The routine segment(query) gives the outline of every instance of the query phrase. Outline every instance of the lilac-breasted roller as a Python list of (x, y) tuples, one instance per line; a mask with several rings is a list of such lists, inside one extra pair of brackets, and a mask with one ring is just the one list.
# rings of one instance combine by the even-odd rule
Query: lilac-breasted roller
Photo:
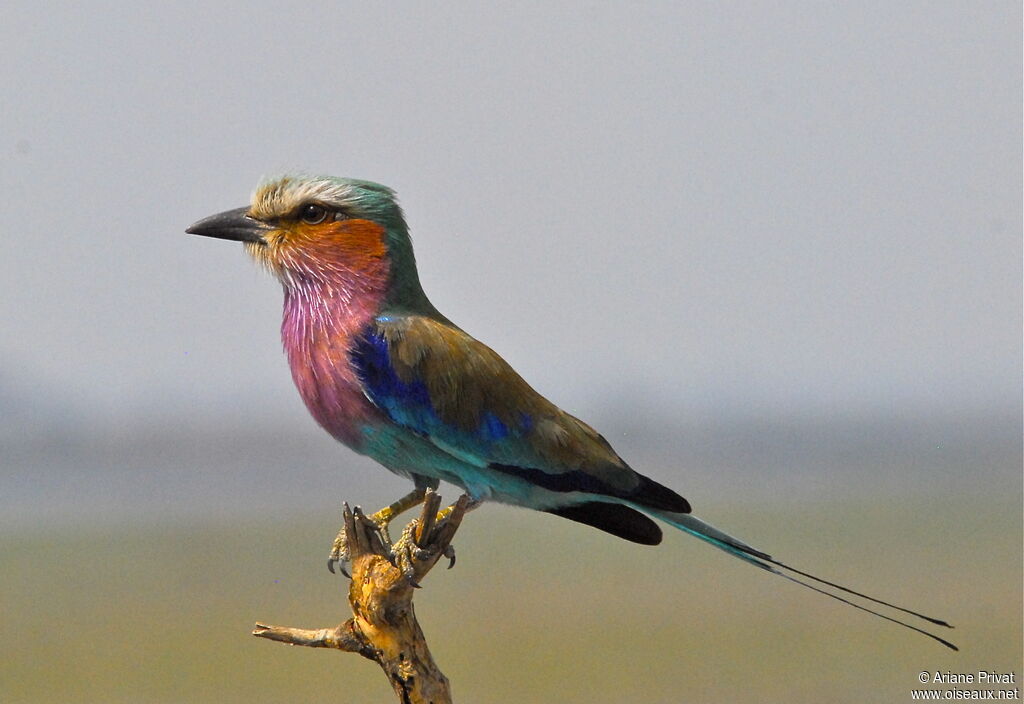
[[(416, 490), (374, 516), (382, 524), (421, 501), (425, 491), (443, 480), (463, 488), (474, 502), (497, 501), (551, 513), (644, 545), (658, 545), (663, 534), (652, 516), (760, 568), (917, 631), (955, 649), (949, 641), (825, 590), (827, 586), (919, 617), (944, 627), (949, 624), (853, 591), (791, 567), (692, 515), (690, 503), (676, 492), (634, 471), (592, 427), (562, 410), (534, 390), (497, 353), (455, 325), (432, 305), (421, 287), (406, 222), (392, 190), (372, 182), (331, 177), (286, 176), (261, 183), (248, 205), (203, 219), (187, 229), (189, 233), (243, 242), (249, 253), (277, 277), (285, 291), (282, 336), (294, 383), (311, 414), (327, 432), (355, 451), (370, 456), (386, 468), (413, 481)], [(332, 561), (345, 557), (341, 535), (332, 552)], [(814, 580), (821, 588), (800, 581), (789, 572)]]

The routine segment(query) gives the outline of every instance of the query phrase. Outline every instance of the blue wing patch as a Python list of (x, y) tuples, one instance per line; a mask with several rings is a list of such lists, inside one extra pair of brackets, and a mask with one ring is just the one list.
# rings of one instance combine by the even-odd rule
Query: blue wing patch
[[(466, 432), (447, 426), (439, 416), (432, 402), (427, 385), (420, 378), (404, 382), (397, 374), (391, 361), (389, 344), (386, 338), (377, 328), (371, 326), (358, 339), (349, 354), (357, 375), (371, 401), (386, 413), (391, 420), (416, 432), (427, 435), (438, 432), (442, 437)], [(520, 436), (532, 427), (532, 419), (526, 414), (520, 414), (520, 424), (508, 425), (492, 412), (484, 412), (476, 433), (469, 433), (474, 440), (492, 443)]]
[(371, 326), (357, 341), (350, 354), (356, 373), (373, 403), (386, 412), (393, 421), (409, 428), (425, 433), (431, 423), (439, 422), (432, 404), (427, 387), (422, 381), (403, 382), (398, 376), (391, 363), (388, 342), (384, 336)]

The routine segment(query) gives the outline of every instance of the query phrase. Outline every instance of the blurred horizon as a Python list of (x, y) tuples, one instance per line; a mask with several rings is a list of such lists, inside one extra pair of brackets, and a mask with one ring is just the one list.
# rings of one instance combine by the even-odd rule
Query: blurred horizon
[[(195, 417), (114, 425), (71, 422), (18, 428), (17, 417), (1, 436), (6, 470), (0, 473), (0, 525), (11, 530), (44, 522), (60, 525), (90, 522), (193, 520), (204, 517), (230, 520), (258, 506), (278, 505), (280, 512), (337, 508), (344, 501), (370, 506), (384, 505), (404, 490), (407, 482), (333, 440), (307, 417), (275, 423), (257, 417), (243, 427), (232, 420)], [(589, 419), (635, 469), (680, 491), (697, 507), (727, 498), (732, 502), (799, 501), (886, 494), (984, 496), (996, 491), (1024, 497), (1023, 454), (1019, 415), (994, 413), (955, 417), (773, 418), (707, 416), (650, 417), (623, 402)]]

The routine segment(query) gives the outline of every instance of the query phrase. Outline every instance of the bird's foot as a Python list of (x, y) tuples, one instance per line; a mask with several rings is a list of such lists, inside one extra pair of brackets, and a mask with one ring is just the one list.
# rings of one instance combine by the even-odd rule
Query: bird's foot
[[(354, 519), (359, 521), (378, 537), (382, 545), (391, 551), (392, 543), (388, 529), (390, 522), (398, 515), (424, 501), (425, 489), (416, 489), (395, 502), (367, 517), (358, 506), (353, 511)], [(351, 557), (348, 544), (344, 522), (333, 542), (327, 564), (330, 573), (335, 573), (335, 565), (346, 577), (350, 576), (344, 567), (345, 563), (349, 562)]]
[[(440, 497), (432, 490), (416, 490), (393, 504), (369, 516), (365, 515), (358, 506), (351, 511), (353, 521), (358, 523), (378, 545), (381, 552), (390, 556), (391, 562), (416, 586), (417, 565), (429, 561), (431, 565), (442, 556), (449, 559), (449, 569), (455, 565), (455, 549), (449, 542), (443, 541), (439, 551), (429, 545), (429, 538), (452, 521), (460, 522), (466, 512), (479, 506), (481, 502), (464, 495), (455, 503), (438, 512)], [(327, 564), (329, 571), (335, 573), (335, 567), (347, 577), (351, 576), (344, 566), (351, 561), (347, 528), (344, 523), (333, 542)], [(397, 541), (392, 542), (388, 529), (389, 524), (397, 515), (418, 503), (423, 503), (422, 515), (408, 524)], [(454, 525), (449, 528), (454, 533)]]
[(439, 551), (430, 547), (425, 539), (435, 531), (444, 529), (447, 523), (457, 514), (459, 523), (465, 513), (479, 506), (481, 502), (464, 495), (455, 503), (441, 511), (437, 511), (437, 505), (440, 499), (434, 492), (427, 492), (421, 516), (408, 523), (399, 539), (391, 546), (392, 562), (404, 573), (414, 586), (420, 586), (415, 582), (416, 563), (429, 560), (434, 563), (440, 556), (449, 559), (449, 570), (453, 567), (456, 560), (454, 547), (446, 541)]
[[(351, 561), (351, 554), (349, 548), (348, 532), (344, 523), (333, 542), (327, 563), (328, 570), (333, 574), (336, 566), (343, 576), (352, 577), (344, 565)], [(352, 510), (353, 518), (374, 535), (384, 549), (391, 551), (391, 543), (387, 522), (374, 520), (374, 516), (366, 516), (358, 506)], [(349, 510), (345, 503), (345, 511)]]
[(416, 519), (407, 524), (400, 537), (391, 547), (391, 558), (393, 563), (415, 587), (419, 586), (415, 578), (417, 561), (425, 561), (431, 556), (429, 551), (418, 546), (416, 537), (420, 521)]
[(438, 512), (436, 520), (439, 523), (447, 519), (456, 509), (459, 504), (464, 501), (463, 513), (467, 513), (477, 508), (482, 505), (483, 501), (479, 499), (475, 499), (465, 493), (459, 501)]
[(442, 556), (446, 557), (449, 561), (448, 569), (454, 568), (456, 561), (456, 556), (454, 546), (449, 544), (442, 552)]
[(349, 552), (347, 536), (344, 525), (334, 540), (332, 546), (327, 562), (327, 568), (333, 575), (335, 572), (335, 566), (346, 578), (351, 578), (351, 575), (345, 566), (351, 560), (351, 556)]

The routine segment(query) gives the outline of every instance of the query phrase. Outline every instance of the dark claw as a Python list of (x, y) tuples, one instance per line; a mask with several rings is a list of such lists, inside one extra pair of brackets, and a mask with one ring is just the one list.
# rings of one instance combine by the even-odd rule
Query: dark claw
[(455, 550), (453, 546), (449, 544), (443, 553), (443, 556), (447, 557), (450, 561), (447, 569), (451, 569), (455, 566), (456, 560), (456, 555)]
[(351, 579), (351, 576), (344, 566), (344, 562), (342, 560), (338, 560), (334, 558), (329, 558), (327, 562), (328, 570), (333, 574), (335, 574), (335, 565), (337, 563), (338, 571), (347, 578)]
[(410, 577), (408, 579), (410, 584), (413, 588), (418, 589), (422, 588), (422, 587), (414, 578)]

